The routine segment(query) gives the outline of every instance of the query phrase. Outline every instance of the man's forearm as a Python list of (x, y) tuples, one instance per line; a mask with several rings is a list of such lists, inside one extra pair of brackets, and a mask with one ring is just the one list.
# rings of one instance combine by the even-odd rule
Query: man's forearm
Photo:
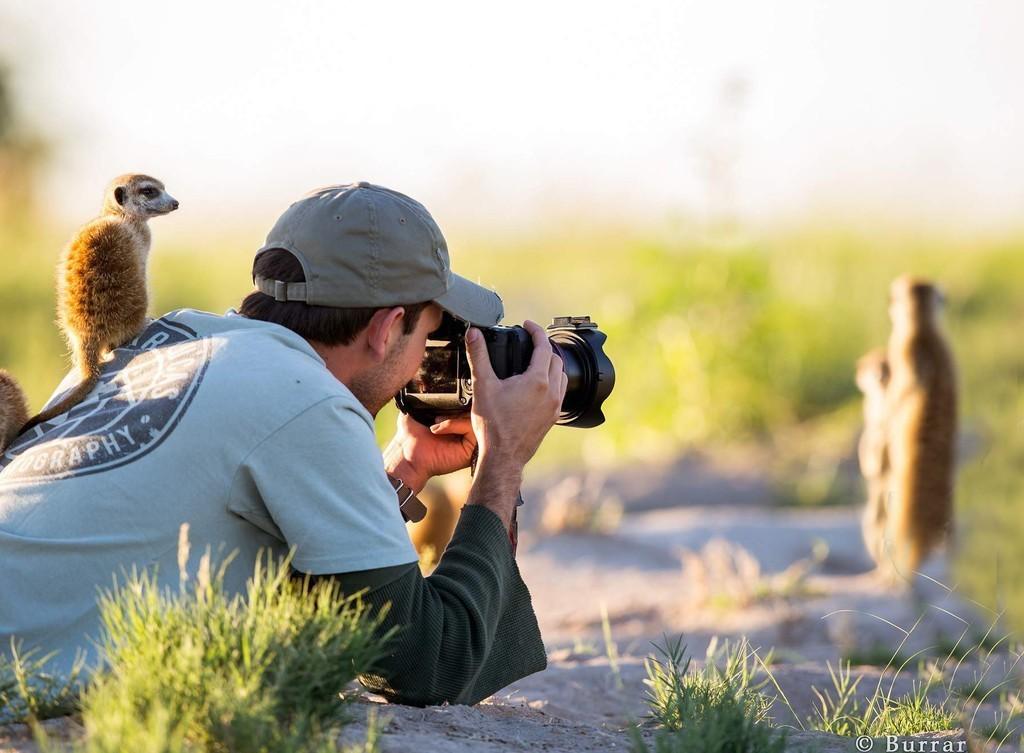
[(508, 532), (512, 515), (517, 503), (522, 480), (522, 468), (514, 463), (495, 458), (484, 456), (480, 461), (475, 473), (472, 487), (466, 505), (478, 505), (495, 512)]
[(520, 577), (510, 550), (505, 524), (482, 505), (466, 506), (451, 542), (431, 577), (423, 578), (414, 564), (378, 585), (380, 571), (337, 575), (344, 591), (351, 593), (368, 587), (363, 600), (375, 608), (391, 603), (382, 631), (398, 625), (401, 629), (375, 673), (362, 678), (364, 685), (393, 701), (414, 705), (449, 703), (475, 703), (513, 682), (546, 666), (546, 657), (527, 588)]

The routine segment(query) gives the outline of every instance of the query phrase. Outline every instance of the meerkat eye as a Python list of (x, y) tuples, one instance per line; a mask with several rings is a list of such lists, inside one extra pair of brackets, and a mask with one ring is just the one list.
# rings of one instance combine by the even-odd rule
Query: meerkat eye
[(144, 197), (149, 198), (154, 198), (158, 193), (156, 189), (151, 187), (144, 187), (140, 192)]

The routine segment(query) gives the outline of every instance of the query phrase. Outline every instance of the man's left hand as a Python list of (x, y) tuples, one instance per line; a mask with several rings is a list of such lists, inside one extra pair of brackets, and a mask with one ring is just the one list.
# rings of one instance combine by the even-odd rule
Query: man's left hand
[(418, 494), (429, 478), (453, 472), (469, 466), (477, 443), (468, 414), (440, 421), (429, 428), (405, 414), (399, 414), (396, 433), (384, 453), (385, 467), (388, 473), (399, 478)]

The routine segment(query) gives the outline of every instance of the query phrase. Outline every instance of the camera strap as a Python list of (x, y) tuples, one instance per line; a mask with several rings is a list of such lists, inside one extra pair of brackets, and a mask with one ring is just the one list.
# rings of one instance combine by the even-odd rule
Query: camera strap
[(425, 506), (416, 496), (411, 488), (405, 485), (401, 479), (392, 476), (388, 473), (388, 477), (398, 498), (400, 511), (407, 522), (419, 522), (425, 517), (427, 510)]

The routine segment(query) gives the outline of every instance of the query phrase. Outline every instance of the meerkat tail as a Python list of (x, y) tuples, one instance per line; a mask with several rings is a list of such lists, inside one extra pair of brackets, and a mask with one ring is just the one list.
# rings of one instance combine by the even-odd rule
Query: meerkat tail
[(10, 373), (0, 368), (0, 452), (4, 451), (16, 437), (28, 416), (28, 403), (23, 391), (18, 383)]
[(79, 372), (83, 376), (82, 380), (68, 395), (52, 406), (33, 417), (20, 429), (21, 434), (68, 411), (87, 397), (99, 381), (102, 369), (100, 360), (101, 348), (98, 344), (83, 344), (82, 350), (77, 354)]

